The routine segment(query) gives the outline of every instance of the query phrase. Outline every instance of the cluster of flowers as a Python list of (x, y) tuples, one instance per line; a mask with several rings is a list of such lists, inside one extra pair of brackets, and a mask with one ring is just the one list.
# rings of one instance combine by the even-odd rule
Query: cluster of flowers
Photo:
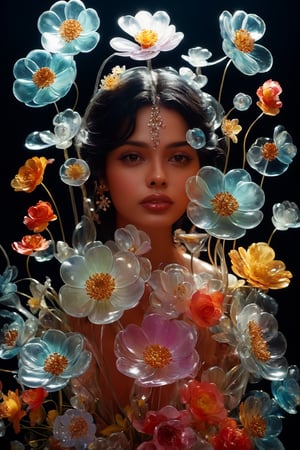
[[(30, 193), (42, 186), (50, 198), (28, 208), (23, 224), (32, 232), (12, 244), (13, 250), (27, 257), (28, 279), (18, 280), (18, 269), (11, 265), (5, 249), (1, 248), (7, 264), (0, 278), (0, 359), (17, 361), (17, 369), (10, 372), (19, 385), (14, 391), (1, 382), (0, 433), (4, 437), (8, 427), (13, 429), (12, 449), (129, 449), (150, 450), (177, 449), (222, 450), (284, 449), (279, 437), (284, 415), (296, 413), (300, 402), (299, 370), (296, 365), (289, 365), (285, 357), (287, 343), (275, 318), (278, 308), (277, 301), (267, 292), (289, 286), (292, 276), (282, 261), (276, 260), (270, 242), (260, 242), (230, 250), (228, 255), (233, 273), (228, 275), (220, 241), (235, 241), (262, 222), (265, 197), (262, 187), (253, 182), (245, 167), (246, 163), (264, 178), (278, 176), (287, 170), (297, 151), (289, 133), (280, 125), (275, 127), (273, 137), (259, 137), (248, 149), (246, 131), (243, 143), (243, 164), (241, 168), (221, 171), (214, 167), (204, 167), (187, 181), (188, 214), (194, 225), (206, 233), (186, 233), (178, 230), (175, 237), (196, 258), (205, 247), (207, 239), (217, 238), (216, 252), (220, 257), (224, 274), (223, 281), (173, 264), (152, 272), (146, 255), (151, 245), (148, 236), (131, 225), (116, 231), (114, 241), (103, 244), (97, 240), (93, 218), (83, 215), (72, 233), (72, 246), (67, 243), (58, 208), (44, 181), (47, 166), (55, 161), (42, 156), (28, 158), (10, 184), (16, 192)], [(95, 10), (88, 8), (79, 0), (58, 1), (39, 17), (38, 24), (43, 49), (36, 49), (15, 63), (13, 93), (16, 98), (30, 107), (41, 107), (58, 102), (74, 85), (77, 72), (74, 56), (81, 52), (90, 52), (98, 45), (100, 20)], [(119, 320), (124, 311), (137, 305), (143, 293), (146, 280), (153, 290), (150, 296), (151, 313), (145, 316), (141, 326), (129, 325), (117, 335), (115, 344), (117, 369), (128, 377), (135, 373), (136, 383), (145, 389), (137, 405), (129, 405), (127, 417), (116, 416), (112, 425), (100, 430), (88, 394), (71, 386), (73, 379), (85, 373), (91, 362), (91, 352), (87, 349), (84, 335), (69, 330), (67, 316), (86, 317), (94, 324), (107, 324)], [(266, 48), (256, 43), (265, 33), (265, 23), (257, 15), (239, 11), (232, 14), (224, 10), (219, 19), (225, 56), (214, 62), (207, 61), (212, 56), (208, 48), (194, 47), (183, 57), (195, 70), (183, 66), (178, 73), (199, 90), (207, 84), (207, 77), (200, 72), (204, 67), (227, 61), (224, 76), (230, 63), (246, 76), (267, 72), (273, 64), (272, 55)], [(147, 62), (163, 51), (173, 50), (181, 41), (184, 35), (176, 30), (167, 13), (140, 11), (134, 16), (121, 17), (118, 23), (135, 41), (118, 37), (109, 41), (116, 55)], [(35, 131), (26, 137), (25, 146), (35, 152), (53, 146), (63, 150), (64, 161), (59, 170), (60, 179), (71, 189), (78, 187), (85, 196), (84, 185), (91, 172), (77, 149), (76, 157), (69, 157), (68, 152), (81, 125), (81, 116), (73, 109), (68, 108), (53, 118), (54, 131)], [(209, 330), (215, 341), (228, 347), (236, 360), (227, 371), (221, 364), (213, 365), (199, 375), (202, 362), (196, 349), (198, 328)], [(251, 106), (252, 98), (240, 92), (233, 98), (233, 108), (223, 116), (220, 128), (227, 147), (227, 162), (231, 143), (236, 144), (242, 128), (237, 118), (229, 119), (233, 111), (244, 112)], [(168, 405), (157, 411), (147, 409), (147, 388), (177, 382), (180, 387), (180, 406)], [(269, 79), (257, 89), (259, 115), (276, 116), (281, 111), (280, 83)], [(272, 221), (276, 231), (300, 227), (300, 210), (294, 202), (284, 201), (273, 206)], [(43, 283), (30, 276), (29, 261), (33, 257), (38, 263), (57, 259), (63, 284), (57, 293), (48, 276)], [(113, 89), (125, 69), (118, 66), (98, 84), (100, 89)], [(191, 129), (186, 137), (192, 147), (203, 146), (203, 135), (199, 129)], [(259, 390), (247, 391), (247, 384), (269, 379), (272, 394)], [(55, 240), (49, 228), (50, 223), (59, 220), (62, 240)], [(29, 293), (20, 292), (19, 283), (26, 281), (29, 286)], [(100, 280), (104, 288), (98, 290), (95, 302), (95, 283)]]

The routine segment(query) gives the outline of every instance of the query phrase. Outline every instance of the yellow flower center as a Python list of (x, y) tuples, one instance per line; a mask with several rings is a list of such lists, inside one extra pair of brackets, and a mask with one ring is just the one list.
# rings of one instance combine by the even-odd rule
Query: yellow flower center
[(275, 159), (278, 155), (278, 149), (275, 143), (265, 143), (262, 148), (262, 155), (264, 159), (271, 161)]
[(157, 43), (158, 39), (158, 34), (154, 31), (150, 29), (151, 30), (144, 29), (135, 35), (134, 38), (137, 43), (140, 44), (143, 49), (151, 48), (152, 47)]
[(251, 349), (253, 353), (257, 359), (263, 362), (267, 362), (270, 358), (270, 351), (269, 351), (266, 343), (263, 338), (263, 334), (261, 329), (257, 323), (253, 321), (250, 321), (248, 325), (250, 338), (251, 340)]
[(82, 165), (78, 163), (74, 163), (76, 164), (69, 165), (67, 169), (66, 170), (66, 174), (69, 179), (77, 180), (82, 178), (84, 171)]
[(254, 42), (255, 42), (248, 31), (243, 29), (239, 29), (241, 30), (236, 30), (235, 34), (234, 43), (235, 45), (241, 52), (246, 53), (252, 52), (254, 47)]
[(247, 428), (250, 432), (253, 437), (259, 438), (263, 438), (265, 437), (266, 429), (266, 423), (262, 416), (258, 415), (252, 415), (250, 420), (248, 424), (247, 423)]
[(214, 212), (222, 216), (228, 216), (232, 215), (235, 211), (237, 211), (239, 207), (239, 203), (237, 201), (230, 193), (226, 192), (220, 192), (215, 195), (215, 196), (211, 201), (211, 202)]
[(32, 79), (36, 86), (40, 89), (46, 88), (50, 86), (54, 83), (56, 76), (54, 72), (48, 67), (44, 67), (39, 69), (34, 73)]
[(181, 283), (177, 285), (174, 291), (174, 295), (180, 298), (185, 296), (186, 292), (185, 284)]
[(85, 284), (86, 291), (88, 296), (93, 299), (99, 301), (109, 298), (112, 294), (115, 288), (115, 280), (110, 274), (106, 273), (96, 273), (89, 277)]
[(68, 360), (65, 356), (60, 354), (56, 352), (54, 352), (47, 357), (44, 363), (44, 369), (45, 371), (50, 373), (53, 375), (57, 376), (63, 373), (66, 368), (67, 368), (68, 364)]
[(72, 19), (68, 19), (63, 22), (60, 26), (59, 31), (62, 38), (67, 42), (69, 42), (79, 37), (83, 30), (83, 29), (81, 25), (78, 20)]
[(4, 337), (5, 345), (8, 347), (14, 347), (16, 343), (18, 337), (18, 333), (19, 334), (17, 330), (10, 330), (4, 333)]
[(158, 344), (154, 344), (147, 346), (143, 353), (143, 357), (145, 362), (149, 365), (154, 368), (162, 368), (170, 364), (172, 357), (170, 350), (166, 347), (162, 346)]
[(86, 436), (86, 435), (88, 431), (88, 425), (86, 421), (83, 417), (73, 417), (70, 422), (68, 429), (72, 438), (78, 439), (78, 438)]

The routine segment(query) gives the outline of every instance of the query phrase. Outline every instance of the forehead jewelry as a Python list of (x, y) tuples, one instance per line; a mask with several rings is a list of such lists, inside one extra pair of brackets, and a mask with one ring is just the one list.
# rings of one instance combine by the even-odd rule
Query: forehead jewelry
[(157, 149), (159, 147), (160, 141), (160, 130), (161, 128), (165, 128), (165, 125), (162, 118), (160, 113), (159, 102), (159, 96), (155, 96), (152, 106), (151, 105), (150, 118), (148, 124), (147, 124), (150, 130), (150, 135), (153, 146), (153, 149)]

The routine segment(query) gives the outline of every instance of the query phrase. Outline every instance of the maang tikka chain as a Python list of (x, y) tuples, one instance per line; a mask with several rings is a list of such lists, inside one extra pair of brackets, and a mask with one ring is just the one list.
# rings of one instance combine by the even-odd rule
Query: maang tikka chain
[(159, 96), (155, 96), (152, 106), (151, 105), (150, 118), (148, 124), (147, 124), (150, 129), (150, 135), (153, 146), (153, 149), (157, 149), (159, 147), (160, 141), (160, 130), (161, 128), (165, 128), (165, 125), (161, 116), (159, 105)]

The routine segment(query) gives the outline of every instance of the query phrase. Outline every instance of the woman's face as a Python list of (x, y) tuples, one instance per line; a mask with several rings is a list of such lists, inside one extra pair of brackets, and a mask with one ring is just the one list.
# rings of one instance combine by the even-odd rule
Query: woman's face
[(143, 230), (161, 227), (171, 227), (182, 215), (186, 210), (188, 199), (186, 195), (185, 186), (187, 178), (195, 174), (200, 168), (199, 161), (196, 151), (189, 146), (186, 141), (186, 133), (189, 127), (180, 114), (173, 110), (161, 106), (160, 113), (164, 125), (158, 128), (158, 142), (157, 149), (153, 144), (153, 130), (149, 123), (152, 106), (145, 106), (138, 111), (135, 130), (125, 144), (115, 149), (108, 154), (107, 160), (105, 181), (116, 209), (117, 227), (122, 227), (130, 223)]

